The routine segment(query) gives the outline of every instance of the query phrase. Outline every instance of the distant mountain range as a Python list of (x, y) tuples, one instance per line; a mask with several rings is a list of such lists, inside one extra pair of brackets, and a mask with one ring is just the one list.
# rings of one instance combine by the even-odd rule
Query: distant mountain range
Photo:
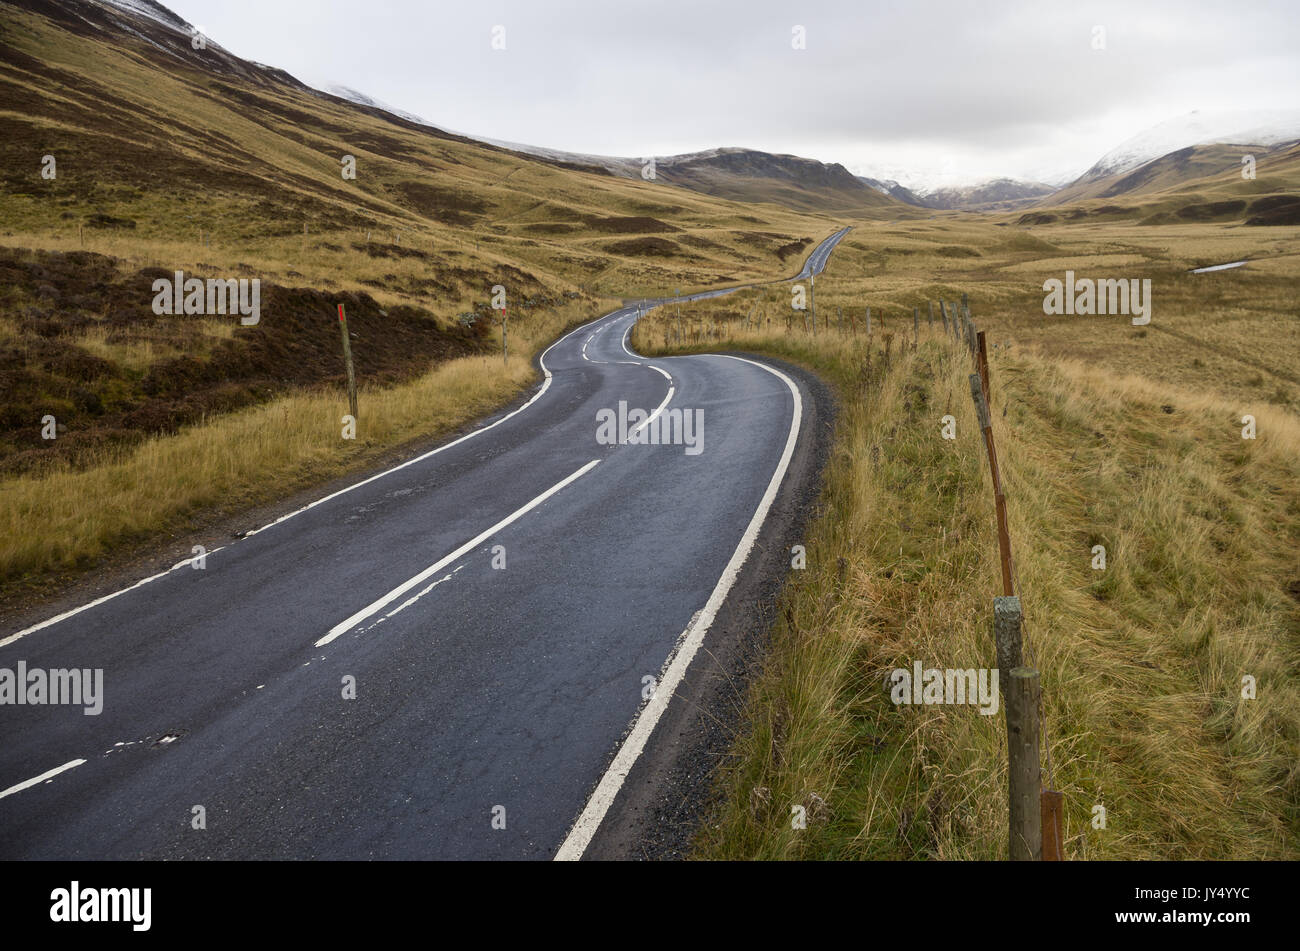
[[(898, 203), (916, 208), (994, 212), (1065, 203), (1082, 198), (1114, 196), (1154, 178), (1166, 186), (1181, 173), (1186, 180), (1218, 170), (1223, 163), (1205, 153), (1196, 161), (1188, 161), (1188, 148), (1223, 143), (1249, 144), (1263, 151), (1300, 140), (1300, 110), (1193, 112), (1153, 126), (1106, 153), (1081, 177), (1063, 186), (1002, 177), (967, 186), (923, 188), (905, 186), (894, 180), (852, 174), (842, 165), (798, 156), (731, 147), (654, 158), (656, 180), (707, 194), (741, 201), (772, 202), (802, 211), (878, 211)], [(480, 137), (483, 142), (560, 165), (629, 178), (641, 177), (645, 159), (576, 153)], [(426, 120), (376, 101), (356, 90), (329, 84), (323, 90), (364, 106), (383, 109), (407, 120), (433, 125)]]
[(1055, 187), (1043, 183), (1019, 181), (1007, 178), (999, 178), (975, 185), (962, 187), (948, 187), (917, 191), (911, 190), (892, 180), (881, 181), (859, 175), (859, 180), (883, 193), (915, 206), (943, 210), (978, 210), (985, 211), (1008, 210), (1028, 204), (1055, 191)]

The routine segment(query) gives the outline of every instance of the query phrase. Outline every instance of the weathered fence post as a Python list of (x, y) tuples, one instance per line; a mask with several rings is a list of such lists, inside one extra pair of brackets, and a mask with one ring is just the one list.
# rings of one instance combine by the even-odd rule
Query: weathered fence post
[(508, 363), (508, 335), (507, 312), (504, 305), (501, 310), (502, 339), (503, 347), (503, 363)]
[(815, 291), (815, 273), (810, 275), (810, 304), (811, 314), (812, 334), (816, 334)]
[(945, 306), (944, 301), (940, 299), (939, 304), (945, 336), (949, 335), (950, 331), (947, 313)]
[(932, 328), (934, 324), (934, 303), (932, 300), (928, 302), (928, 327)]
[(969, 384), (986, 447), (995, 495), (995, 504), (1003, 594), (1009, 596), (1014, 594), (1012, 574), (1009, 531), (1006, 512), (1005, 497), (1002, 490), (995, 446), (991, 426), (991, 415), (984, 395), (983, 382), (979, 372), (969, 375)]
[(865, 330), (866, 337), (871, 337), (871, 307), (866, 307)]
[(1021, 666), (1022, 660), (1022, 637), (1021, 633), (1022, 611), (1019, 596), (999, 596), (994, 598), (994, 628), (997, 663), (1001, 679), (1006, 679), (1014, 668)]
[(985, 332), (977, 331), (977, 363), (982, 382), (986, 402), (990, 400), (990, 387)]
[(355, 421), (358, 416), (358, 402), (353, 360), (350, 342), (350, 338), (346, 322), (344, 304), (340, 303), (338, 307), (339, 320), (342, 334), (342, 340), (348, 383), (350, 413)]
[(1041, 793), (1042, 853), (1042, 861), (1064, 861), (1063, 844), (1063, 793), (1055, 790), (1043, 789)]
[(1022, 666), (1014, 668), (1010, 673), (1006, 699), (1008, 732), (1009, 786), (1009, 858), (1014, 861), (1035, 861), (1042, 859), (1042, 820), (1040, 795), (1039, 728), (1038, 708), (1040, 696), (1039, 675), (1036, 670)]

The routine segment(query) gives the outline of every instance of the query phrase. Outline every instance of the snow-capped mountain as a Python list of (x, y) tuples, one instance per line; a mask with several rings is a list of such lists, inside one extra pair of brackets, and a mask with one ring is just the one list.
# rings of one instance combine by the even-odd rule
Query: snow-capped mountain
[(376, 108), (412, 122), (434, 128), (439, 128), (424, 118), (375, 99), (353, 88), (338, 84), (328, 83), (320, 84), (309, 82), (310, 87), (359, 105)]
[(891, 179), (878, 179), (861, 175), (857, 175), (858, 180), (881, 193), (918, 207), (926, 207), (925, 202), (915, 193), (910, 189), (896, 181)]
[(989, 210), (1014, 207), (1038, 199), (1056, 190), (1052, 185), (1001, 178), (963, 187), (943, 187), (928, 189), (910, 189), (892, 180), (881, 180), (863, 176), (857, 176), (860, 181), (882, 193), (914, 206), (944, 210), (959, 209), (980, 209)]
[(1117, 175), (1133, 170), (1148, 162), (1189, 146), (1220, 143), (1262, 145), (1272, 145), (1300, 139), (1300, 109), (1292, 110), (1264, 110), (1221, 112), (1194, 111), (1158, 124), (1127, 140), (1101, 157), (1081, 180)]

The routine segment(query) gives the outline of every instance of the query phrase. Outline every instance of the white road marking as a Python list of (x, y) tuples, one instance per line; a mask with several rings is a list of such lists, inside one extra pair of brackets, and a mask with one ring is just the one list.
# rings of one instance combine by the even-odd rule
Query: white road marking
[(453, 578), (465, 565), (462, 564), (449, 573), (431, 583), (415, 595), (405, 601), (396, 608), (384, 615), (380, 621), (390, 619), (422, 598), (439, 585)]
[(671, 400), (675, 392), (675, 387), (670, 384), (666, 397), (652, 414), (632, 431), (629, 435), (629, 439), (659, 416)]
[(22, 791), (52, 778), (65, 771), (86, 763), (85, 759), (76, 759), (56, 768), (50, 770), (38, 776), (0, 791), (0, 799)]
[[(565, 340), (596, 323), (631, 315), (625, 308), (602, 316), (575, 328), (549, 345), (538, 360), (544, 375), (544, 381), (539, 390), (522, 406), (492, 423), (477, 429), (453, 441), (314, 501), (245, 534), (241, 538), (251, 537), (374, 481), (423, 461), (490, 430), (525, 411), (540, 399), (548, 390), (552, 381), (552, 375), (545, 363), (546, 355)], [(30, 634), (54, 625), (176, 571), (191, 564), (191, 559), (186, 559), (168, 569), (142, 579), (130, 585), (0, 639), (0, 649)], [(631, 321), (625, 331), (621, 341), (622, 349), (631, 357), (637, 357), (627, 348), (627, 338), (635, 321)], [(223, 546), (205, 553), (210, 556), (231, 546)], [(651, 366), (659, 372), (664, 373), (660, 368)], [(646, 311), (654, 308), (646, 305)], [(843, 229), (842, 234), (850, 229)]]
[[(194, 558), (188, 558), (177, 563), (170, 568), (140, 580), (129, 586), (96, 599), (86, 604), (63, 613), (10, 635), (0, 640), (0, 647), (5, 646), (29, 634), (58, 623), (67, 618), (111, 600), (121, 595), (165, 576), (172, 572), (192, 565)], [(206, 552), (205, 557), (213, 555), (229, 546), (222, 546)]]
[[(245, 533), (241, 539), (252, 537), (308, 511), (379, 479), (428, 459), (501, 425), (534, 405), (548, 390), (552, 381), (552, 374), (545, 364), (545, 357), (555, 347), (570, 337), (597, 322), (604, 321), (621, 313), (615, 311), (573, 329), (549, 345), (538, 360), (544, 375), (544, 381), (538, 391), (523, 405), (490, 424), (479, 428), (451, 442), (341, 489), (282, 516), (265, 525)], [(190, 565), (193, 559), (186, 559), (163, 571), (142, 579), (130, 585), (0, 639), (0, 648), (38, 631), (56, 624), (135, 589), (164, 577), (177, 570)], [(223, 546), (206, 552), (207, 557), (232, 546)]]
[(737, 547), (704, 607), (681, 635), (652, 698), (639, 713), (631, 730), (556, 854), (556, 861), (573, 861), (581, 858), (675, 693), (750, 552), (787, 471), (798, 438), (802, 409), (800, 393), (794, 382), (782, 372), (758, 362), (728, 355), (714, 355), (751, 364), (777, 376), (787, 384), (793, 397), (793, 417), (784, 450), (765, 492)]
[(599, 459), (591, 461), (520, 508), (440, 560), (335, 626), (324, 636), (315, 642), (316, 647), (324, 646), (343, 634), (353, 629), (362, 622), (436, 573), (524, 515), (588, 472), (599, 463)]

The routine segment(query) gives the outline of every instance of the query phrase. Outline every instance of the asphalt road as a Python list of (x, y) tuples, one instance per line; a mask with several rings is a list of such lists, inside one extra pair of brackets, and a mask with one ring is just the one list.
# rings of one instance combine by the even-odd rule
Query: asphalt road
[[(545, 383), (522, 408), (487, 419), (476, 431), (349, 487), (207, 555), (203, 569), (184, 564), (116, 595), (0, 639), (0, 669), (103, 669), (102, 713), (68, 705), (0, 705), (0, 858), (577, 858), (584, 852), (642, 746), (665, 741), (652, 731), (750, 550), (801, 435), (800, 386), (782, 371), (728, 355), (641, 359), (625, 346), (638, 309), (628, 306), (572, 331), (542, 355)], [(640, 436), (678, 418), (703, 421), (689, 443), (651, 445), (598, 439), (602, 411), (618, 416), (621, 405), (656, 415)], [(800, 278), (822, 268), (841, 231), (814, 250)]]

